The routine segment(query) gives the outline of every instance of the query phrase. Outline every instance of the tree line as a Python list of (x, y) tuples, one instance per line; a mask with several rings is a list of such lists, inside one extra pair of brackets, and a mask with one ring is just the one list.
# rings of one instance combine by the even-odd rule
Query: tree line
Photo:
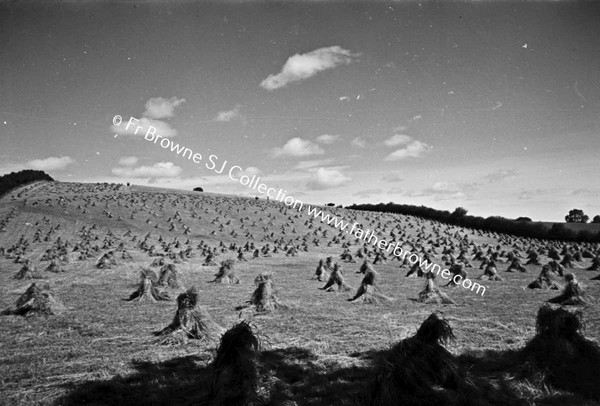
[(456, 208), (452, 213), (446, 210), (438, 210), (424, 206), (397, 204), (391, 202), (386, 204), (382, 203), (376, 204), (355, 204), (345, 207), (349, 209), (402, 214), (438, 221), (442, 223), (486, 231), (509, 234), (523, 237), (567, 241), (592, 242), (600, 242), (600, 232), (595, 233), (588, 230), (575, 231), (560, 223), (554, 223), (551, 228), (539, 223), (533, 223), (530, 218), (509, 219), (499, 216), (482, 217), (467, 215), (467, 210), (461, 207)]
[(44, 172), (39, 170), (28, 170), (30, 169), (17, 172), (12, 172), (6, 175), (0, 176), (0, 196), (2, 196), (14, 189), (23, 185), (31, 182), (44, 180), (45, 181), (54, 181), (54, 179)]

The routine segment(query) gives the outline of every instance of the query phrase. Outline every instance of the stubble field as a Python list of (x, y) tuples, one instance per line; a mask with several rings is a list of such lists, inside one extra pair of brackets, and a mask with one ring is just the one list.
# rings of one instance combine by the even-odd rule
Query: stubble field
[[(462, 287), (440, 288), (458, 304), (441, 306), (416, 301), (426, 279), (405, 276), (409, 268), (391, 260), (372, 266), (380, 275), (380, 291), (394, 300), (377, 304), (348, 303), (364, 276), (358, 272), (363, 259), (350, 263), (338, 259), (346, 242), (353, 255), (365, 242), (278, 203), (246, 198), (136, 187), (66, 183), (38, 183), (16, 190), (0, 199), (0, 220), (8, 218), (0, 234), (0, 247), (11, 248), (22, 236), (30, 242), (22, 257), (29, 258), (45, 280), (19, 280), (12, 277), (24, 266), (13, 259), (0, 255), (0, 310), (10, 307), (33, 282), (49, 282), (56, 297), (67, 307), (61, 314), (44, 317), (0, 316), (0, 399), (5, 405), (60, 404), (206, 404), (212, 374), (211, 365), (218, 342), (197, 340), (167, 345), (151, 334), (170, 324), (177, 308), (176, 300), (152, 303), (125, 302), (138, 287), (141, 267), (149, 267), (155, 258), (136, 245), (149, 233), (148, 243), (165, 256), (159, 237), (176, 254), (191, 246), (193, 256), (175, 264), (183, 287), (197, 286), (201, 303), (216, 322), (226, 329), (247, 318), (262, 343), (260, 394), (274, 405), (293, 400), (299, 405), (365, 405), (375, 359), (396, 342), (413, 335), (424, 320), (438, 309), (449, 322), (457, 339), (446, 346), (476, 383), (500, 404), (590, 405), (598, 404), (579, 393), (556, 389), (539, 373), (526, 373), (510, 359), (534, 337), (537, 311), (543, 302), (559, 292), (524, 288), (539, 275), (542, 265), (527, 265), (527, 272), (505, 273), (508, 263), (498, 261), (498, 273), (505, 281), (477, 281), (488, 288), (483, 296)], [(531, 241), (449, 226), (417, 218), (327, 208), (346, 221), (357, 221), (389, 240), (392, 229), (405, 244), (436, 250), (431, 259), (443, 267), (442, 251), (468, 238), (470, 258), (475, 246), (517, 250), (525, 257)], [(250, 242), (257, 248), (279, 246), (279, 252), (253, 259), (252, 250), (245, 252), (246, 260), (235, 264), (240, 284), (211, 284), (219, 265), (203, 266), (202, 243), (217, 252), (216, 263), (237, 257), (237, 249)], [(254, 278), (262, 272), (272, 272), (276, 294), (284, 307), (271, 313), (254, 315), (234, 309), (248, 300), (255, 288)], [(323, 283), (312, 279), (319, 260), (330, 257), (341, 266), (345, 279), (354, 289), (349, 292), (324, 292)], [(65, 273), (44, 272), (49, 262), (40, 259), (58, 238), (69, 242), (68, 261), (61, 262)], [(592, 297), (600, 298), (600, 282), (589, 279), (597, 273), (584, 270), (592, 263), (587, 257), (572, 270)], [(600, 313), (596, 304), (584, 309), (585, 336), (593, 340), (600, 335)], [(132, 259), (117, 258), (117, 265), (107, 269), (96, 269), (96, 258), (121, 244)], [(72, 246), (81, 241), (84, 229), (91, 238), (93, 258), (80, 260)], [(476, 260), (465, 270), (473, 281), (483, 273)], [(286, 248), (297, 247), (297, 256), (286, 255)], [(173, 298), (186, 289), (170, 292)], [(37, 231), (40, 241), (34, 242)]]

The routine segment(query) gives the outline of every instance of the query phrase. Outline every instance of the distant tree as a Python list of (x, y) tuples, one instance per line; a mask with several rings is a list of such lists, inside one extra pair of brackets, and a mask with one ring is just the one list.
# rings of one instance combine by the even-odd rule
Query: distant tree
[(555, 223), (551, 228), (540, 222), (518, 221), (498, 216), (493, 216), (485, 218), (466, 215), (458, 218), (447, 210), (442, 211), (423, 206), (408, 205), (391, 202), (387, 204), (382, 203), (376, 204), (354, 204), (345, 207), (348, 209), (365, 211), (394, 213), (424, 218), (448, 224), (500, 233), (511, 234), (517, 236), (542, 239), (573, 241), (600, 242), (600, 232), (592, 232), (585, 230), (575, 231), (567, 228), (564, 223)]
[(199, 192), (203, 192), (203, 188), (199, 187), (196, 187), (192, 190)]
[(331, 207), (335, 207), (335, 204), (333, 203), (327, 203), (326, 206)]
[(465, 208), (461, 207), (457, 207), (453, 212), (451, 215), (452, 217), (459, 218), (466, 216), (467, 212), (468, 212)]
[(520, 217), (516, 219), (516, 221), (521, 222), (532, 222), (532, 219), (528, 217)]
[(565, 215), (565, 221), (568, 223), (585, 223), (589, 220), (589, 216), (585, 215), (583, 211), (580, 209), (572, 209), (566, 217)]
[(16, 172), (12, 172), (6, 175), (0, 176), (0, 196), (4, 195), (13, 189), (17, 188), (23, 185), (36, 181), (53, 181), (53, 178), (46, 174), (45, 172), (37, 170), (30, 170), (29, 169)]
[(600, 223), (600, 215), (595, 215), (597, 216), (594, 216), (592, 223)]
[(341, 205), (336, 206), (336, 208), (343, 208), (343, 205), (339, 204)]

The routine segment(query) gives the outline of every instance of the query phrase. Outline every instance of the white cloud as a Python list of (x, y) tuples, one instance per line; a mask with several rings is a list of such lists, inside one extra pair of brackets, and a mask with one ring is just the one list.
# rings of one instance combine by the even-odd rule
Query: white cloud
[(118, 176), (123, 177), (144, 178), (149, 177), (153, 178), (158, 177), (173, 177), (177, 176), (182, 172), (182, 168), (170, 162), (160, 162), (150, 166), (140, 166), (135, 168), (127, 167), (118, 167), (112, 169), (112, 173)]
[(387, 191), (387, 194), (403, 194), (404, 192), (404, 190), (400, 188), (396, 187), (393, 187)]
[(318, 136), (316, 139), (317, 142), (324, 144), (332, 144), (335, 142), (340, 140), (340, 135), (336, 135), (325, 134)]
[(119, 164), (123, 166), (131, 166), (135, 165), (138, 161), (138, 158), (134, 156), (130, 156), (126, 157), (121, 157), (119, 161)]
[(365, 148), (367, 144), (365, 139), (361, 137), (356, 137), (351, 141), (351, 145), (358, 148)]
[(175, 107), (186, 101), (183, 99), (179, 99), (175, 97), (168, 99), (161, 97), (156, 97), (148, 100), (145, 105), (146, 111), (142, 114), (145, 116), (153, 119), (157, 119), (168, 118), (173, 117)]
[(259, 176), (263, 174), (263, 173), (260, 169), (256, 167), (250, 166), (251, 167), (247, 167), (243, 172), (243, 174), (250, 176), (254, 175)]
[(359, 55), (353, 53), (338, 46), (331, 46), (317, 49), (304, 54), (296, 54), (288, 58), (283, 67), (280, 73), (275, 75), (271, 74), (261, 83), (261, 87), (271, 91), (280, 88), (284, 87), (291, 83), (305, 80), (322, 71), (334, 68), (344, 64), (349, 64)]
[(298, 162), (294, 169), (300, 170), (304, 170), (330, 164), (334, 161), (330, 158), (328, 159), (316, 160), (312, 160), (302, 161)]
[(422, 157), (425, 153), (429, 151), (431, 147), (423, 142), (417, 140), (413, 140), (403, 148), (399, 149), (388, 155), (385, 159), (387, 161), (399, 160), (404, 159), (410, 157), (418, 158)]
[(377, 188), (373, 189), (370, 189), (359, 191), (353, 194), (353, 196), (359, 196), (357, 197), (367, 198), (374, 194), (381, 194), (382, 192), (382, 190)]
[(473, 193), (477, 192), (478, 188), (478, 184), (474, 183), (459, 183), (451, 181), (437, 181), (432, 187), (424, 189), (420, 192), (412, 192), (405, 195), (412, 197), (432, 196), (436, 201), (445, 200), (463, 200), (472, 198)]
[(241, 106), (237, 105), (233, 109), (220, 111), (217, 114), (217, 115), (214, 120), (220, 122), (229, 122), (233, 120), (241, 117), (240, 111), (240, 107)]
[(384, 141), (384, 145), (392, 147), (393, 146), (405, 145), (409, 143), (412, 139), (410, 136), (402, 134), (395, 134), (390, 137)]
[(510, 179), (515, 177), (517, 173), (513, 170), (509, 169), (501, 169), (496, 171), (485, 176), (484, 175), (484, 179), (491, 183), (497, 182), (506, 179)]
[(166, 122), (145, 117), (142, 117), (136, 121), (137, 120), (131, 120), (131, 124), (129, 124), (130, 120), (124, 121), (118, 126), (114, 125), (111, 126), (112, 132), (122, 135), (132, 135), (142, 137), (150, 130), (152, 126), (155, 130), (150, 131), (164, 138), (169, 138), (177, 135), (177, 131)]
[(245, 175), (251, 178), (253, 176), (261, 176), (264, 174), (263, 173), (259, 168), (250, 166), (243, 170), (237, 170), (237, 169), (232, 172), (232, 176), (238, 178), (244, 175)]
[(388, 174), (384, 176), (383, 176), (382, 180), (392, 183), (405, 181), (403, 180), (405, 179), (398, 174)]
[(522, 192), (516, 197), (520, 200), (530, 200), (532, 197), (532, 193), (525, 191), (526, 192)]
[(27, 166), (37, 170), (61, 170), (65, 169), (68, 165), (72, 164), (76, 161), (68, 156), (64, 156), (62, 157), (50, 157), (43, 159), (36, 159), (28, 162)]
[(150, 134), (155, 134), (164, 138), (168, 138), (176, 136), (177, 132), (171, 125), (159, 119), (174, 117), (174, 108), (186, 101), (183, 99), (179, 99), (175, 97), (168, 99), (160, 97), (156, 97), (148, 100), (145, 104), (146, 109), (139, 119), (133, 118), (127, 119), (122, 122), (118, 126), (113, 124), (110, 130), (118, 135), (131, 135), (143, 137), (150, 131)]
[(319, 168), (315, 173), (312, 179), (308, 182), (307, 187), (313, 190), (321, 190), (333, 188), (341, 186), (345, 184), (352, 179), (344, 175), (338, 170), (333, 169)]
[(286, 144), (281, 148), (276, 148), (272, 151), (275, 157), (285, 156), (298, 157), (302, 157), (312, 155), (324, 154), (324, 150), (320, 147), (312, 142), (298, 137), (295, 137), (286, 142)]
[(439, 181), (434, 184), (431, 188), (432, 192), (443, 193), (452, 193), (462, 191), (462, 188), (455, 182)]
[(598, 195), (598, 191), (597, 190), (593, 190), (586, 188), (581, 188), (574, 190), (569, 194), (576, 196), (593, 196)]

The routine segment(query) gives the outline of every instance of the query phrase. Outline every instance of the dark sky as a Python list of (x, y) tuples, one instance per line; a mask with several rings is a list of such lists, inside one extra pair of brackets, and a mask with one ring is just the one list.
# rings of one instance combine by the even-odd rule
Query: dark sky
[(169, 2), (1, 3), (0, 19), (0, 173), (27, 167), (44, 169), (58, 180), (131, 182), (189, 189), (194, 185), (222, 193), (249, 194), (249, 189), (137, 136), (112, 128), (113, 115), (133, 116), (155, 126), (170, 139), (206, 156), (213, 154), (260, 176), (270, 187), (283, 188), (301, 201), (319, 203), (399, 202), (451, 210), (462, 205), (475, 215), (527, 216), (541, 220), (560, 221), (574, 206), (593, 216), (600, 213), (600, 160), (600, 5), (589, 2), (326, 2), (241, 2)]

